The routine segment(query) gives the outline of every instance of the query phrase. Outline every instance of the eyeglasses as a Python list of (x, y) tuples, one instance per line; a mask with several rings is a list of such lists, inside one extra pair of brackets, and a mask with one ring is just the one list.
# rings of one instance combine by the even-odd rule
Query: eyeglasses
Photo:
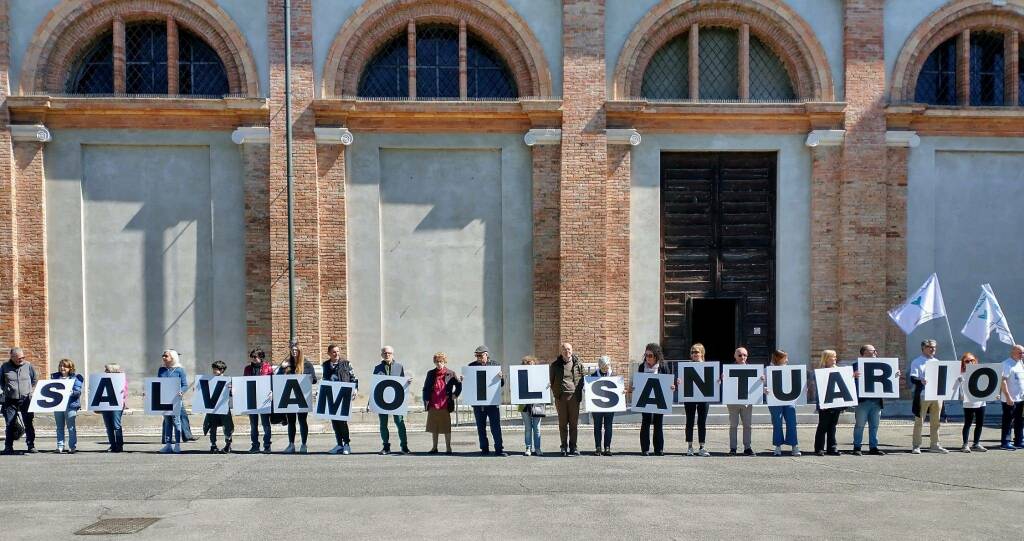
[(748, 357), (748, 354), (744, 353), (740, 353), (736, 355), (740, 357)]
[(644, 356), (646, 358), (653, 358), (656, 356), (652, 353), (648, 352), (649, 353), (645, 353)]

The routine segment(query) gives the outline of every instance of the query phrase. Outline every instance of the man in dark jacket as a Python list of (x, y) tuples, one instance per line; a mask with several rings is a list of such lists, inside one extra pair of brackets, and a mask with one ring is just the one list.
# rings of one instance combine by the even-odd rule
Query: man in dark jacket
[[(378, 414), (380, 431), (383, 447), (379, 454), (384, 455), (390, 454), (391, 450), (389, 441), (388, 418), (393, 416), (399, 437), (401, 453), (410, 453), (407, 442), (406, 431), (404, 416), (396, 415)], [(381, 350), (382, 362), (375, 367), (373, 373), (375, 375), (383, 375), (405, 377), (403, 366), (395, 360), (392, 346), (384, 346)], [(413, 378), (411, 376), (406, 379), (411, 383)]]
[[(339, 347), (334, 344), (330, 344), (327, 349), (328, 357), (322, 364), (324, 381), (331, 381), (353, 383), (358, 390), (358, 381), (351, 364), (348, 360), (341, 357)], [(351, 453), (350, 444), (350, 437), (348, 421), (331, 420), (332, 426), (336, 438), (337, 446), (327, 452), (331, 454), (339, 454), (347, 455)]]
[(577, 448), (577, 439), (579, 415), (579, 409), (582, 397), (584, 371), (582, 362), (573, 352), (572, 344), (564, 343), (561, 347), (561, 355), (549, 365), (550, 386), (558, 416), (561, 456), (579, 456)]
[(15, 347), (10, 350), (10, 359), (0, 367), (0, 380), (5, 398), (3, 404), (3, 414), (6, 426), (4, 447), (3, 454), (13, 454), (14, 432), (14, 425), (15, 419), (20, 413), (24, 426), (27, 452), (35, 453), (34, 443), (35, 435), (33, 420), (33, 414), (28, 411), (30, 400), (37, 381), (37, 375), (33, 366), (27, 362), (25, 354), (20, 347)]
[[(477, 429), (481, 452), (485, 455), (489, 453), (489, 444), (487, 436), (487, 425), (489, 424), (494, 443), (494, 455), (504, 457), (509, 455), (503, 449), (500, 421), (500, 410), (498, 405), (489, 405), (487, 406), (473, 406), (474, 417)], [(475, 349), (475, 361), (470, 363), (469, 366), (488, 366), (501, 363), (491, 363), (487, 346), (482, 345)], [(501, 386), (505, 385), (504, 373), (500, 372)]]

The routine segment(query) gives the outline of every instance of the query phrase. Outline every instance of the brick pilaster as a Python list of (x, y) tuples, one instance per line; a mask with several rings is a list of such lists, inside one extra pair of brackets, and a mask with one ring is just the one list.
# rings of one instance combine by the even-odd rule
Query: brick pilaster
[(119, 15), (113, 19), (112, 46), (113, 68), (113, 88), (115, 93), (124, 93), (126, 90), (126, 82), (125, 23), (124, 19)]
[[(300, 347), (313, 358), (321, 352), (318, 319), (320, 311), (318, 205), (314, 113), (311, 106), (314, 93), (312, 47), (312, 13), (311, 0), (291, 0), (291, 73), (293, 184), (293, 221), (295, 256), (296, 331)], [(284, 92), (285, 88), (284, 25), (283, 0), (269, 0), (267, 4), (270, 69), (270, 161), (269, 214), (272, 332), (272, 348), (274, 359), (280, 359), (288, 354), (289, 328), (287, 222), (287, 207)]]
[(841, 341), (839, 299), (839, 235), (837, 218), (840, 214), (839, 189), (842, 166), (842, 148), (838, 146), (817, 146), (811, 149), (812, 164), (811, 179), (811, 361), (818, 359), (822, 350), (835, 348)]
[(2, 349), (11, 346), (16, 342), (17, 316), (17, 291), (16, 287), (17, 275), (17, 253), (15, 240), (17, 236), (15, 220), (15, 190), (12, 161), (12, 145), (9, 124), (9, 114), (6, 97), (10, 95), (9, 76), (10, 59), (9, 48), (9, 7), (8, 0), (0, 0), (0, 355), (4, 355)]
[(246, 286), (246, 301), (247, 345), (248, 349), (259, 347), (265, 350), (271, 347), (272, 339), (270, 249), (269, 198), (269, 145), (246, 143), (241, 146), (244, 170), (244, 194)]
[(605, 0), (563, 0), (563, 47), (564, 63), (560, 191), (560, 284), (559, 323), (561, 340), (571, 342), (584, 357), (592, 358), (605, 352), (608, 338), (607, 325), (604, 318), (607, 280), (607, 250), (606, 217), (602, 211), (607, 203), (608, 158), (604, 102), (606, 98), (604, 44)]
[(327, 345), (334, 344), (338, 346), (342, 355), (347, 357), (347, 271), (346, 210), (345, 145), (317, 145), (319, 210), (320, 288), (320, 312), (319, 316), (321, 339), (324, 349), (320, 354), (325, 354)]
[(41, 373), (49, 373), (48, 352), (48, 309), (47, 300), (45, 202), (43, 160), (43, 142), (15, 142), (13, 146), (16, 215), (17, 273), (17, 344), (24, 349), (27, 357)]
[(883, 0), (846, 0), (844, 19), (845, 78), (847, 107), (844, 120), (846, 132), (844, 142), (838, 214), (832, 218), (838, 223), (840, 245), (837, 263), (839, 270), (839, 319), (841, 334), (835, 348), (843, 359), (856, 355), (860, 345), (867, 342), (876, 343), (885, 338), (889, 323), (887, 315), (885, 267), (886, 251), (886, 201), (878, 195), (886, 193), (886, 170), (885, 69), (883, 53)]
[[(906, 278), (907, 258), (907, 207), (908, 159), (911, 149), (906, 147), (891, 147), (887, 149), (886, 170), (886, 189), (885, 196), (887, 208), (886, 247), (886, 306), (895, 307), (906, 300), (907, 290)], [(902, 357), (905, 349), (906, 339), (902, 331), (894, 324), (887, 324), (884, 344), (880, 344), (880, 352), (885, 356), (893, 356)]]
[(605, 315), (607, 338), (604, 354), (610, 355), (617, 373), (628, 373), (630, 345), (629, 341), (630, 243), (629, 218), (630, 214), (631, 164), (631, 145), (608, 145), (608, 166), (606, 220), (607, 254), (606, 266), (607, 272)]
[(166, 22), (167, 32), (167, 71), (168, 95), (175, 95), (179, 93), (179, 43), (178, 26), (174, 17), (168, 17)]
[(556, 145), (537, 145), (532, 147), (533, 261), (533, 351), (541, 360), (550, 361), (557, 357), (559, 342), (559, 296), (560, 268), (559, 253), (560, 155), (560, 148)]

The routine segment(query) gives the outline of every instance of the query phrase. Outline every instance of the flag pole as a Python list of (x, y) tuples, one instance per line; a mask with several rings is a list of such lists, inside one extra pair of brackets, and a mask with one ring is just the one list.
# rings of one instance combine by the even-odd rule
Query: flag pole
[(948, 315), (943, 318), (946, 322), (947, 330), (948, 330), (950, 339), (951, 339), (951, 343), (956, 359), (959, 359), (959, 356), (951, 328)]

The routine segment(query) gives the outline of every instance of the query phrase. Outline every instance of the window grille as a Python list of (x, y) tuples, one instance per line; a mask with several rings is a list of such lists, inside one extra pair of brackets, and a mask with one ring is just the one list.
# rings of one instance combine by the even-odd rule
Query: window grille
[(1004, 38), (1002, 34), (990, 32), (971, 32), (970, 38), (970, 104), (976, 106), (999, 106), (1004, 105)]
[(957, 57), (957, 38), (953, 37), (942, 43), (927, 58), (918, 77), (915, 93), (915, 101), (933, 105), (957, 105), (957, 71), (956, 67)]
[(684, 100), (689, 98), (689, 33), (684, 33), (672, 40), (654, 54), (644, 73), (641, 89), (641, 95), (646, 98), (668, 100)]
[(481, 40), (471, 35), (467, 35), (467, 97), (472, 98), (517, 98), (517, 90), (507, 66), (501, 57)]
[(362, 74), (358, 91), (360, 97), (380, 98), (389, 97), (405, 97), (409, 96), (408, 85), (408, 43), (407, 34), (403, 32), (389, 42), (376, 54)]
[(146, 22), (125, 25), (125, 91), (130, 94), (164, 94), (168, 93), (167, 70), (167, 46), (166, 23), (162, 22), (158, 23)]
[(749, 90), (751, 99), (757, 101), (774, 101), (793, 100), (795, 96), (789, 75), (780, 59), (762, 42), (754, 36), (750, 36), (749, 45)]
[(703, 100), (738, 100), (738, 31), (734, 29), (711, 27), (699, 29), (699, 97)]
[(74, 94), (113, 94), (113, 77), (112, 32), (108, 31), (95, 40), (92, 44), (80, 58), (75, 67), (70, 73), (65, 85), (65, 91)]
[(229, 87), (225, 68), (219, 56), (214, 49), (197, 36), (179, 28), (179, 93), (185, 95), (203, 95), (222, 96), (229, 93)]
[(418, 98), (459, 98), (459, 30), (448, 26), (426, 25), (416, 27), (416, 94)]

